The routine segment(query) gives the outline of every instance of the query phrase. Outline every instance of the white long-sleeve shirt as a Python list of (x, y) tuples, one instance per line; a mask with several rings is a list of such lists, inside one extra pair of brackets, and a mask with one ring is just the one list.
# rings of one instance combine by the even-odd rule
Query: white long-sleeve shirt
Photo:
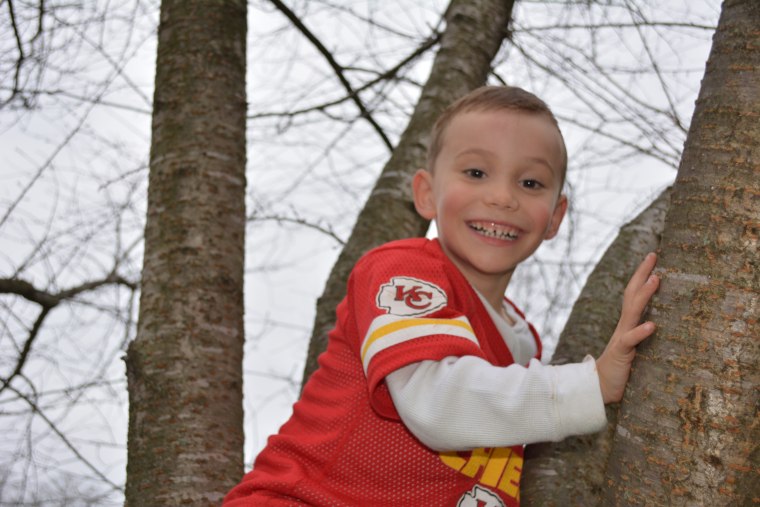
[(399, 416), (410, 431), (425, 445), (435, 450), (465, 450), (483, 447), (501, 447), (545, 441), (559, 441), (569, 436), (599, 431), (606, 426), (606, 418), (595, 360), (588, 355), (583, 362), (556, 366), (544, 365), (535, 358), (536, 344), (527, 324), (509, 305), (503, 305), (513, 324), (500, 316), (481, 295), (484, 304), (516, 362), (508, 367), (495, 366), (476, 356), (448, 357), (440, 361), (422, 361), (408, 365), (393, 372), (386, 377), (386, 383)]

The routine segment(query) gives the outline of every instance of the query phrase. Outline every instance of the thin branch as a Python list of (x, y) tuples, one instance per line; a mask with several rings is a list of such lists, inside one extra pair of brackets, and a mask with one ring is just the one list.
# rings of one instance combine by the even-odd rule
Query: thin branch
[(659, 21), (649, 21), (641, 23), (603, 23), (581, 24), (561, 24), (541, 26), (520, 26), (511, 30), (515, 33), (519, 33), (539, 31), (574, 30), (618, 29), (625, 28), (642, 27), (685, 28), (712, 31), (716, 28), (715, 26), (692, 23)]
[(43, 307), (51, 308), (56, 306), (66, 299), (70, 299), (82, 293), (96, 289), (106, 285), (123, 285), (135, 291), (138, 285), (113, 272), (101, 279), (83, 283), (68, 289), (53, 293), (37, 289), (30, 283), (24, 280), (16, 278), (0, 278), (0, 294), (14, 294), (22, 297)]
[(281, 0), (270, 0), (271, 3), (287, 17), (300, 32), (311, 42), (327, 61), (341, 83), (348, 93), (348, 97), (352, 100), (359, 109), (362, 117), (367, 120), (378, 134), (389, 151), (393, 151), (394, 147), (382, 128), (375, 120), (370, 112), (365, 105), (344, 74), (344, 68), (336, 61), (331, 53), (321, 42), (314, 33), (310, 31), (294, 12), (287, 7)]
[(7, 0), (9, 15), (15, 39), (18, 52), (18, 57), (16, 60), (13, 84), (13, 86), (10, 97), (6, 100), (0, 103), (0, 108), (11, 102), (19, 92), (19, 84), (21, 69), (26, 58), (23, 47), (23, 43), (19, 31), (14, 9), (13, 0)]
[(677, 165), (676, 155), (670, 156), (653, 145), (650, 149), (630, 141), (624, 137), (612, 134), (609, 130), (602, 127), (593, 127), (579, 121), (575, 118), (561, 115), (556, 115), (558, 119), (563, 122), (575, 125), (587, 131), (606, 138), (628, 147), (639, 153), (656, 159), (675, 169)]
[(314, 0), (315, 3), (321, 4), (332, 10), (346, 13), (352, 17), (370, 27), (374, 27), (393, 35), (407, 39), (411, 39), (414, 37), (408, 33), (403, 32), (389, 25), (380, 23), (375, 18), (364, 16), (359, 14), (350, 7), (342, 4), (340, 1), (334, 2), (323, 0)]
[(85, 122), (96, 103), (92, 103), (89, 108), (79, 120), (77, 124), (58, 145), (53, 152), (44, 163), (40, 166), (24, 188), (21, 191), (16, 199), (10, 205), (0, 220), (0, 229), (11, 215), (16, 207), (24, 198), (46, 170), (52, 165), (53, 161), (63, 149), (81, 130)]
[(64, 301), (73, 298), (82, 293), (94, 290), (105, 285), (115, 284), (124, 285), (133, 290), (137, 289), (137, 284), (130, 282), (114, 272), (108, 275), (102, 279), (83, 283), (77, 286), (55, 293), (50, 293), (37, 289), (29, 282), (19, 279), (0, 279), (0, 294), (15, 294), (40, 305), (42, 309), (34, 323), (19, 355), (13, 372), (6, 378), (1, 380), (0, 393), (10, 386), (11, 381), (20, 374), (28, 359), (33, 345), (37, 338), (43, 323), (50, 311)]
[[(106, 387), (111, 388), (115, 386), (121, 386), (126, 384), (126, 378), (120, 377), (109, 379), (98, 379), (73, 386), (56, 389), (50, 389), (36, 395), (35, 397), (39, 399), (53, 397), (69, 397), (74, 394), (94, 388)], [(0, 405), (9, 404), (13, 404), (19, 398), (13, 398), (9, 397), (0, 401)], [(4, 409), (3, 414), (6, 415), (12, 412)]]
[(64, 444), (76, 457), (80, 461), (89, 469), (101, 480), (109, 485), (115, 490), (120, 491), (124, 490), (123, 486), (118, 485), (113, 482), (93, 465), (90, 461), (86, 459), (57, 427), (54, 422), (49, 419), (36, 404), (33, 400), (10, 385), (9, 389), (15, 393), (20, 398), (30, 405), (32, 411), (38, 415), (51, 429), (61, 440)]
[(131, 282), (120, 275), (112, 273), (102, 279), (84, 283), (66, 290), (61, 291), (56, 295), (62, 300), (71, 299), (82, 293), (94, 290), (105, 285), (122, 285), (132, 290), (136, 290), (138, 285), (134, 282)]
[[(85, 33), (80, 30), (79, 34), (82, 40), (88, 44), (99, 53), (109, 63), (116, 74), (121, 77), (130, 89), (143, 100), (146, 105), (152, 108), (152, 101), (128, 75), (124, 71), (123, 63), (113, 59), (103, 47), (103, 46), (89, 39)], [(100, 97), (98, 97), (99, 102)]]
[(29, 40), (33, 43), (43, 34), (44, 30), (45, 3), (44, 0), (40, 0), (38, 6), (38, 23), (37, 30), (34, 36)]
[(330, 237), (342, 246), (345, 245), (345, 240), (340, 237), (333, 231), (331, 227), (325, 227), (302, 218), (298, 217), (290, 217), (278, 215), (256, 215), (255, 213), (248, 217), (247, 221), (252, 222), (274, 221), (278, 223), (292, 223), (316, 230)]
[(15, 369), (6, 379), (2, 379), (2, 386), (0, 386), (0, 394), (7, 388), (10, 387), (10, 383), (14, 378), (20, 374), (29, 356), (31, 349), (33, 343), (37, 337), (43, 323), (53, 306), (43, 306), (41, 311), (34, 323), (29, 333), (29, 336), (25, 342), (23, 347), (19, 354)]
[[(105, 100), (101, 100), (97, 97), (74, 94), (62, 89), (52, 89), (48, 90), (35, 90), (25, 92), (30, 97), (34, 97), (42, 95), (49, 96), (60, 96), (73, 99), (85, 103), (96, 103), (100, 105), (142, 114), (147, 115), (152, 114), (152, 110), (135, 106), (128, 104), (124, 104)], [(5, 91), (13, 91), (12, 89), (4, 86), (0, 86), (0, 90)]]
[[(644, 15), (636, 6), (632, 5), (626, 0), (629, 5), (629, 14), (640, 38), (644, 49), (650, 62), (652, 68), (659, 82), (664, 95), (668, 102), (670, 108), (672, 120), (681, 131), (685, 133), (687, 132), (678, 115), (675, 104), (661, 71), (660, 67), (642, 31), (642, 27), (647, 25)], [(637, 14), (641, 21), (634, 19)]]
[(396, 78), (401, 69), (419, 57), (437, 44), (440, 40), (440, 32), (435, 32), (421, 44), (409, 55), (403, 59), (397, 64), (378, 75), (375, 79), (369, 81), (360, 87), (354, 90), (354, 95), (349, 94), (335, 100), (321, 104), (298, 110), (285, 112), (266, 112), (250, 115), (249, 114), (248, 119), (254, 119), (270, 117), (280, 117), (284, 116), (293, 117), (312, 112), (323, 112), (329, 108), (343, 103), (349, 100), (354, 100), (355, 96), (383, 81)]

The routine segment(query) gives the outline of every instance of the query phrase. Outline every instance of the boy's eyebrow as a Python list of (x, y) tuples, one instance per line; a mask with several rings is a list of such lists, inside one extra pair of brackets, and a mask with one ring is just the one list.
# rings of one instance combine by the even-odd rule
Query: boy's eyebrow
[[(459, 157), (468, 155), (472, 154), (479, 155), (487, 157), (492, 157), (495, 155), (488, 150), (480, 148), (468, 148), (456, 154), (455, 157)], [(547, 167), (554, 175), (555, 171), (554, 166), (545, 157), (539, 156), (527, 157), (527, 161), (534, 163)]]
[(528, 160), (535, 163), (548, 167), (551, 171), (553, 175), (555, 171), (555, 169), (552, 165), (546, 158), (542, 157), (538, 156), (540, 157), (529, 157)]
[(491, 157), (495, 155), (492, 152), (488, 150), (480, 148), (468, 148), (460, 152), (455, 155), (456, 157), (460, 157), (465, 155), (474, 154), (486, 156)]

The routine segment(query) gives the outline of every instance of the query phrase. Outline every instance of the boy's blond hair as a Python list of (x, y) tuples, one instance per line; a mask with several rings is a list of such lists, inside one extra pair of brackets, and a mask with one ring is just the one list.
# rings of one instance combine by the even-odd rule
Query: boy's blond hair
[(455, 116), (466, 112), (483, 111), (514, 110), (547, 117), (557, 129), (560, 135), (562, 156), (561, 174), (563, 185), (567, 166), (567, 153), (565, 143), (556, 118), (546, 103), (535, 95), (518, 87), (504, 86), (483, 86), (472, 91), (449, 105), (438, 118), (432, 130), (427, 156), (427, 170), (433, 172), (434, 163), (442, 148), (445, 131)]

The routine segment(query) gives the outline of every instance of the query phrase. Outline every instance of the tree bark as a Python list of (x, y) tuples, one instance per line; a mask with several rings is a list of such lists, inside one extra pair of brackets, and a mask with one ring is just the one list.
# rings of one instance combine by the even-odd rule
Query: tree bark
[(641, 346), (622, 405), (606, 477), (605, 505), (753, 505), (760, 501), (760, 483), (758, 479), (760, 424), (758, 417), (760, 348), (758, 318), (760, 197), (760, 4), (755, 0), (725, 0), (681, 162), (664, 231), (659, 266), (663, 282), (650, 311), (658, 326), (657, 334)]
[[(646, 254), (658, 248), (667, 210), (670, 203), (670, 190), (666, 190), (632, 221), (622, 227), (617, 237), (608, 248), (589, 277), (575, 304), (559, 340), (552, 364), (563, 364), (582, 361), (587, 353), (597, 357), (602, 353), (617, 324), (620, 314), (624, 289), (635, 270)], [(608, 424), (607, 430), (596, 434), (569, 438), (561, 442), (529, 445), (526, 450), (523, 474), (521, 480), (521, 497), (523, 505), (548, 507), (574, 505), (588, 507), (599, 505), (607, 459), (610, 451), (619, 405), (615, 404), (606, 406)]]
[(209, 0), (163, 0), (158, 39), (145, 248), (137, 339), (129, 347), (126, 359), (130, 403), (126, 503), (131, 506), (162, 505), (217, 505), (243, 471), (242, 393), (244, 236), (245, 232), (245, 139), (246, 1), (240, 0), (221, 2)]
[(416, 213), (411, 196), (411, 177), (417, 169), (424, 167), (430, 131), (439, 114), (449, 103), (484, 83), (491, 69), (491, 63), (507, 34), (514, 0), (452, 0), (446, 12), (447, 27), (441, 38), (440, 47), (429, 76), (408, 125), (391, 157), (383, 169), (367, 202), (358, 217), (354, 229), (331, 272), (322, 295), (319, 299), (303, 377), (304, 383), (317, 367), (317, 356), (326, 349), (328, 334), (335, 322), (335, 308), (344, 296), (348, 275), (356, 262), (367, 250), (394, 239), (424, 235), (430, 224)]

